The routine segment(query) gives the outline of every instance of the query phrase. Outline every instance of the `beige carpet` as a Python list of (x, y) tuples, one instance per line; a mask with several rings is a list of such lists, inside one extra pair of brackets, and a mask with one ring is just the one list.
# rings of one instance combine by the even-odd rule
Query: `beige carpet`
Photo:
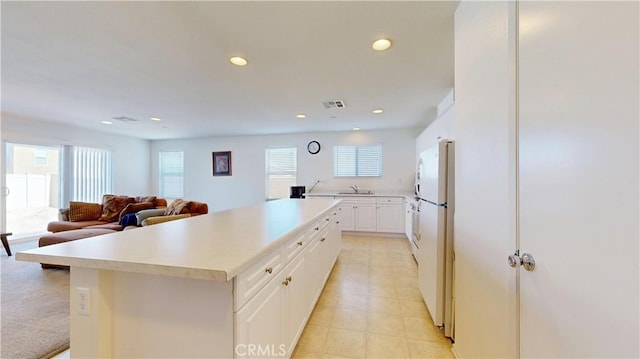
[(7, 257), (2, 249), (1, 268), (0, 337), (0, 358), (9, 359), (49, 358), (69, 348), (69, 271), (57, 269), (42, 270), (38, 263), (16, 261), (13, 256)]

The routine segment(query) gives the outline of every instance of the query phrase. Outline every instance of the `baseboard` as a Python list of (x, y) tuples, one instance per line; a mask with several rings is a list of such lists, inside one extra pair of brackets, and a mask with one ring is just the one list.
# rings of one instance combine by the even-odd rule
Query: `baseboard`
[(391, 238), (400, 238), (407, 239), (406, 235), (403, 233), (390, 233), (374, 232), (352, 231), (347, 231), (343, 230), (342, 233), (343, 235), (352, 236), (374, 237)]

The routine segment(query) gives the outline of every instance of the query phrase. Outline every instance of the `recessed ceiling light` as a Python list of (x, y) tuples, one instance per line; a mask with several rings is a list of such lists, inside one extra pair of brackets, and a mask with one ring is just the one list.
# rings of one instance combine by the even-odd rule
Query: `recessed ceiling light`
[(156, 117), (151, 117), (150, 120), (153, 121), (161, 121), (161, 119)]
[(296, 118), (301, 119), (305, 119), (307, 116), (305, 114), (299, 113), (301, 114), (297, 114), (296, 117)]
[(107, 120), (101, 122), (106, 125), (110, 125), (114, 123), (110, 121), (105, 121)]
[(374, 50), (381, 51), (388, 49), (391, 45), (391, 41), (387, 39), (380, 39), (373, 42), (372, 47)]
[(351, 129), (354, 131), (358, 131), (361, 129), (359, 127), (355, 127)]
[(374, 109), (372, 112), (375, 114), (380, 114), (384, 112), (383, 109), (381, 109), (377, 108), (379, 109)]
[(231, 63), (238, 66), (244, 66), (248, 64), (248, 62), (245, 58), (235, 56), (237, 57), (231, 57), (230, 60)]

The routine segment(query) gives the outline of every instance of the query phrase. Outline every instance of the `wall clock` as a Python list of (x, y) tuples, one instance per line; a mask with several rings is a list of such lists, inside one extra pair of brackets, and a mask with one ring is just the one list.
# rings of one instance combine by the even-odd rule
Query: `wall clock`
[(308, 143), (307, 148), (309, 153), (314, 155), (320, 152), (321, 147), (318, 141), (312, 141)]

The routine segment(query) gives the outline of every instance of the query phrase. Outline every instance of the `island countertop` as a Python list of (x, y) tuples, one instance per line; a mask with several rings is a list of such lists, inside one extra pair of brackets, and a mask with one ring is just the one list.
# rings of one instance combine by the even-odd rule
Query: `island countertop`
[(283, 199), (252, 206), (217, 212), (125, 231), (58, 244), (20, 252), (15, 255), (18, 260), (109, 270), (222, 281), (228, 281), (263, 256), (278, 248), (312, 222), (319, 219), (341, 201), (329, 199), (305, 200)]

